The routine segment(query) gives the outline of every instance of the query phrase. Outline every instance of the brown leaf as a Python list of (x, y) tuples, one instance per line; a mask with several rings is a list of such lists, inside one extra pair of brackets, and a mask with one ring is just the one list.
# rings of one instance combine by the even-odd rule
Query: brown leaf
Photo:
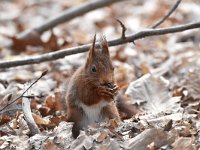
[(142, 62), (140, 65), (140, 66), (142, 73), (142, 74), (146, 74), (150, 72), (150, 70), (147, 63), (146, 62)]
[(60, 150), (52, 141), (48, 140), (49, 141), (45, 142), (44, 146), (44, 150)]
[(37, 109), (37, 107), (38, 103), (37, 103), (36, 99), (32, 99), (31, 102), (31, 109)]
[(200, 74), (200, 69), (196, 69), (193, 71), (188, 72), (186, 76), (186, 80), (184, 82), (186, 88), (191, 96), (195, 99), (196, 99), (200, 98), (200, 79), (199, 72)]
[(150, 150), (156, 150), (155, 145), (155, 143), (153, 142), (147, 146), (147, 149)]
[(48, 115), (50, 115), (50, 108), (46, 107), (47, 106), (43, 106), (39, 108), (39, 110), (42, 116), (44, 117)]
[(7, 115), (3, 116), (0, 116), (0, 126), (4, 124), (9, 122), (10, 120), (11, 122), (11, 117)]
[(2, 98), (0, 102), (0, 109), (2, 109), (6, 106), (7, 106), (10, 100), (9, 99), (10, 95), (9, 97), (10, 94), (5, 95), (4, 97), (3, 93), (0, 97), (1, 98)]
[(45, 106), (49, 108), (54, 110), (54, 106), (53, 97), (51, 95), (47, 97), (45, 101)]
[[(5, 132), (0, 130), (0, 135), (1, 137), (7, 135), (9, 135)], [(1, 142), (0, 145), (2, 144)]]
[(43, 43), (40, 37), (40, 34), (33, 30), (30, 33), (25, 36), (16, 36), (10, 37), (13, 43), (11, 47), (13, 49), (17, 51), (15, 52), (21, 52), (25, 50), (26, 50), (26, 46), (28, 45), (35, 46), (42, 46), (43, 44)]
[(40, 115), (32, 114), (33, 117), (36, 124), (41, 125), (47, 125), (51, 122), (50, 121), (46, 119), (39, 116)]
[(52, 125), (56, 126), (61, 122), (66, 120), (66, 117), (64, 116), (55, 116), (57, 117), (50, 118), (50, 124), (54, 124)]
[(59, 91), (57, 91), (53, 94), (55, 95), (51, 95), (47, 97), (45, 101), (45, 106), (49, 108), (50, 108), (51, 112), (51, 113), (55, 111), (59, 111), (63, 110), (63, 105), (61, 101), (61, 92)]
[(61, 101), (61, 93), (58, 89), (55, 93), (55, 102), (56, 106), (55, 104), (55, 109), (59, 111), (62, 110), (63, 110), (63, 105)]
[(111, 119), (109, 120), (110, 126), (110, 127), (114, 129), (118, 127), (118, 121), (115, 119)]
[(173, 150), (184, 150), (182, 149), (187, 150), (195, 150), (197, 149), (193, 146), (194, 142), (194, 139), (191, 137), (179, 137), (179, 138), (175, 140), (175, 142), (171, 145), (173, 146)]
[(170, 119), (164, 127), (164, 130), (167, 131), (169, 131), (172, 127), (173, 121), (171, 120)]
[(96, 140), (97, 142), (101, 142), (106, 139), (108, 135), (106, 134), (108, 133), (102, 132), (101, 132), (99, 136), (98, 136)]
[(122, 47), (120, 50), (119, 48), (116, 52), (116, 55), (114, 57), (115, 59), (121, 61), (121, 62), (125, 62), (127, 60), (127, 56), (124, 55), (124, 50)]
[(58, 40), (56, 35), (55, 35), (53, 31), (51, 31), (51, 35), (49, 39), (46, 43), (44, 43), (45, 52), (50, 51), (55, 51), (59, 49), (60, 48), (57, 41)]
[(117, 83), (121, 90), (122, 89), (126, 89), (128, 87), (128, 83), (129, 83), (131, 79), (132, 81), (134, 77), (133, 73), (134, 74), (132, 67), (127, 64), (123, 63), (120, 64), (119, 64), (115, 67), (114, 76), (114, 77)]

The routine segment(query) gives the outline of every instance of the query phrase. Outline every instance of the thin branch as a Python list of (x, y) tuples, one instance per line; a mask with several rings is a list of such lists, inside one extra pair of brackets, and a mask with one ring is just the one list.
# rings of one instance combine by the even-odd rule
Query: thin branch
[[(58, 59), (63, 58), (70, 55), (81, 53), (88, 51), (92, 44), (88, 44), (86, 45), (79, 46), (77, 47), (69, 48), (61, 50), (40, 55), (32, 56), (28, 58), (18, 60), (8, 61), (4, 61), (0, 62), (0, 68), (7, 68), (25, 65), (32, 64), (37, 64), (42, 62), (55, 60)], [(200, 21), (195, 22), (182, 25), (180, 25), (172, 27), (156, 29), (145, 29), (130, 35), (127, 35), (125, 39), (120, 38), (113, 40), (108, 41), (108, 44), (111, 48), (111, 46), (115, 46), (123, 44), (130, 42), (132, 42), (136, 40), (141, 39), (145, 37), (160, 35), (178, 32), (181, 32), (187, 30), (198, 28), (200, 28)], [(96, 48), (100, 48), (99, 43), (96, 43), (95, 46)]]
[(118, 19), (117, 20), (121, 26), (122, 30), (122, 34), (121, 38), (123, 39), (127, 38), (126, 37), (125, 33), (127, 29), (125, 25)]
[(75, 18), (93, 10), (107, 6), (113, 3), (119, 2), (125, 0), (98, 0), (94, 1), (90, 1), (82, 4), (76, 7), (73, 7), (68, 9), (57, 15), (52, 17), (46, 21), (42, 24), (32, 29), (26, 30), (18, 35), (17, 37), (21, 39), (27, 37), (33, 33), (31, 32), (36, 32), (40, 34), (44, 33), (43, 32), (53, 28), (54, 27), (60, 24), (71, 20)]
[(11, 102), (9, 103), (1, 109), (0, 108), (0, 113), (9, 106), (21, 98), (25, 96), (23, 95), (36, 83), (44, 76), (47, 74), (47, 70), (46, 70), (41, 74), (42, 75), (38, 78), (31, 84), (30, 85), (23, 93)]
[(171, 8), (165, 15), (152, 25), (149, 27), (155, 29), (157, 27), (161, 24), (174, 12), (181, 2), (183, 0), (177, 0), (177, 3), (176, 1), (175, 6), (174, 4)]

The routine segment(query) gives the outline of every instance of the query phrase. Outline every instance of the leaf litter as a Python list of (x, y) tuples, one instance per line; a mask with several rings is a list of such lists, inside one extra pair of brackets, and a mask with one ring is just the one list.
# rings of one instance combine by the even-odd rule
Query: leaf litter
[[(199, 69), (200, 65), (199, 56), (199, 38), (198, 29), (194, 31), (190, 31), (156, 37), (145, 38), (141, 40), (135, 41), (135, 45), (131, 44), (115, 47), (110, 49), (113, 62), (115, 66), (115, 77), (122, 93), (126, 93), (129, 97), (130, 103), (135, 106), (136, 115), (129, 119), (125, 120), (119, 124), (114, 120), (107, 122), (92, 125), (82, 131), (80, 135), (76, 140), (71, 137), (72, 123), (65, 122), (65, 104), (61, 101), (63, 92), (62, 86), (65, 90), (71, 75), (85, 60), (86, 54), (80, 54), (68, 57), (61, 60), (39, 64), (14, 68), (0, 71), (0, 109), (20, 95), (24, 89), (24, 84), (33, 81), (40, 75), (43, 70), (48, 69), (49, 73), (34, 86), (29, 92), (34, 96), (31, 102), (31, 107), (32, 115), (41, 133), (31, 136), (21, 108), (21, 99), (11, 105), (1, 113), (0, 120), (0, 149), (103, 149), (121, 149), (152, 150), (157, 149), (168, 150), (172, 149), (177, 150), (181, 149), (192, 150), (200, 149), (200, 118), (199, 88), (200, 82)], [(75, 19), (68, 23), (61, 25), (42, 35), (33, 32), (31, 37), (24, 39), (17, 37), (17, 33), (41, 23), (48, 17), (64, 9), (80, 4), (86, 0), (64, 1), (57, 1), (53, 0), (41, 2), (20, 0), (18, 1), (1, 1), (7, 10), (1, 9), (2, 15), (0, 18), (2, 25), (0, 28), (0, 56), (1, 60), (13, 60), (31, 55), (44, 53), (91, 42), (92, 37), (95, 32), (103, 32), (109, 40), (121, 36), (121, 28), (114, 18), (119, 18), (127, 27), (127, 34), (132, 33), (149, 26), (162, 16), (170, 7), (175, 2), (154, 0), (152, 1), (129, 1), (113, 5), (106, 8), (100, 9)], [(182, 1), (180, 5), (173, 15), (164, 22), (160, 27), (166, 27), (187, 22), (191, 22), (200, 17), (199, 1)], [(14, 42), (14, 47), (6, 47), (9, 42)], [(123, 12), (119, 11), (123, 6)], [(24, 44), (26, 42), (30, 43), (28, 45)], [(66, 83), (63, 85), (64, 79)]]

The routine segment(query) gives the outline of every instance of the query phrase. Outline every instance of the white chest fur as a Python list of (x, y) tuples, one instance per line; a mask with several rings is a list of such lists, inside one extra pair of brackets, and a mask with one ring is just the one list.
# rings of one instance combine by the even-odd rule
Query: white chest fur
[(102, 112), (101, 112), (103, 108), (104, 107), (108, 104), (106, 103), (108, 102), (102, 101), (100, 103), (90, 106), (88, 106), (82, 103), (81, 106), (81, 107), (83, 110), (85, 114), (85, 118), (82, 120), (81, 125), (83, 126), (87, 126), (87, 125), (103, 121), (104, 119), (102, 115)]

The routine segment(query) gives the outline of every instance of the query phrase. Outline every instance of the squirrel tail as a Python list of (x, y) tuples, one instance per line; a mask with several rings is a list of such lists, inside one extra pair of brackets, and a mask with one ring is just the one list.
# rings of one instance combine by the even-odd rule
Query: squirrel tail
[(120, 116), (122, 120), (124, 119), (128, 119), (132, 117), (132, 116), (136, 114), (136, 107), (131, 104), (130, 101), (127, 96), (120, 94), (118, 94), (116, 98), (116, 105), (118, 109)]

